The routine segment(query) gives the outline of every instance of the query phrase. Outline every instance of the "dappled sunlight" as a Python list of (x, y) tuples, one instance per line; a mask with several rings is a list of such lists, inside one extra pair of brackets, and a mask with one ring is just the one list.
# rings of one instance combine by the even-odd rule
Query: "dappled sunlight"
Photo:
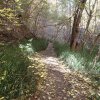
[(0, 0), (0, 100), (99, 100), (100, 98), (100, 9), (99, 4), (100, 6), (100, 0)]
[(84, 70), (84, 62), (85, 62), (84, 58), (83, 58), (77, 54), (76, 56), (74, 53), (69, 52), (65, 51), (67, 52), (63, 52), (60, 57), (62, 60), (63, 58), (65, 62), (69, 67), (70, 68), (74, 69), (73, 68), (76, 70)]
[[(71, 69), (75, 69), (73, 70), (78, 71), (84, 72), (87, 71), (89, 73), (95, 74), (99, 74), (100, 73), (100, 69), (99, 71), (100, 67), (100, 62), (97, 62), (94, 66), (94, 61), (93, 60), (91, 61), (87, 61), (90, 60), (86, 58), (78, 53), (73, 52), (69, 51), (69, 50), (65, 52), (65, 50), (61, 53), (60, 58), (60, 59), (64, 61), (64, 62), (67, 66), (68, 67)], [(94, 67), (91, 67), (92, 66)]]
[(58, 65), (58, 61), (57, 58), (53, 57), (45, 57), (44, 60), (45, 63), (49, 64)]
[(70, 69), (65, 68), (65, 66), (61, 61), (60, 62), (58, 58), (54, 57), (44, 57), (46, 58), (42, 58), (42, 61), (47, 65), (48, 65), (49, 70), (50, 69), (59, 71), (63, 73), (67, 72), (70, 73)]
[[(82, 74), (77, 72), (73, 72), (70, 70), (66, 70), (65, 66), (63, 64), (58, 58), (50, 56), (46, 56), (46, 54), (41, 56), (41, 60), (45, 65), (46, 70), (47, 68), (47, 74), (46, 78), (44, 82), (45, 83), (40, 85), (36, 94), (34, 98), (36, 99), (45, 100), (67, 100), (67, 98), (78, 100), (80, 100), (82, 98), (85, 100), (87, 97), (87, 100), (88, 100), (89, 96), (94, 95), (95, 95), (94, 93), (95, 89), (92, 87), (92, 83), (90, 78), (86, 76), (85, 76)], [(74, 60), (76, 61), (75, 64), (77, 61), (77, 60), (74, 55), (70, 54), (69, 53), (68, 59), (73, 61)], [(46, 51), (45, 49), (44, 53)], [(50, 53), (48, 52), (47, 52), (45, 53)], [(42, 53), (44, 54), (43, 51)], [(74, 65), (73, 63), (72, 65)]]
[[(17, 98), (23, 100), (20, 98), (26, 99), (26, 97), (33, 94), (36, 90), (38, 85), (42, 83), (46, 77), (47, 73), (46, 68), (45, 70), (45, 66), (41, 61), (41, 57), (34, 51), (35, 47), (35, 45), (33, 50), (32, 43), (33, 41), (31, 40), (26, 40), (28, 41), (23, 41), (18, 44), (15, 45), (11, 44), (0, 44), (0, 61), (1, 59), (0, 66), (0, 100), (3, 98), (2, 100), (9, 99), (9, 100), (13, 98)], [(38, 48), (40, 48), (38, 44), (37, 47)], [(33, 40), (35, 41), (37, 40)]]
[(30, 56), (34, 54), (36, 52), (43, 50), (47, 47), (48, 42), (46, 40), (40, 39), (28, 39), (30, 40), (26, 40), (19, 44), (19, 48), (20, 48), (22, 52), (28, 56)]
[(26, 44), (20, 44), (19, 47), (24, 53), (28, 53), (30, 55), (34, 53), (36, 51), (32, 48), (32, 44), (28, 43)]
[(88, 51), (86, 50), (88, 49), (84, 49), (81, 51), (75, 51), (77, 52), (70, 50), (70, 49), (66, 44), (54, 43), (54, 48), (58, 56), (59, 56), (60, 60), (63, 60), (66, 65), (66, 67), (67, 67), (73, 70), (77, 71), (86, 72), (84, 73), (99, 74), (100, 72), (100, 61), (98, 60), (95, 64), (95, 62), (94, 58), (96, 54), (95, 55), (95, 51), (93, 55), (90, 55)]

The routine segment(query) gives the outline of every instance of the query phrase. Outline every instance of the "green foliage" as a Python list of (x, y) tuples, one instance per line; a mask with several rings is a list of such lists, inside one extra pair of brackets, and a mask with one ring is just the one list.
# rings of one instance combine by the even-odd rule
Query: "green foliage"
[(26, 40), (22, 41), (20, 45), (19, 44), (19, 48), (21, 48), (21, 51), (24, 52), (24, 53), (27, 57), (27, 55), (33, 55), (31, 54), (35, 53), (34, 48), (32, 48), (32, 40), (34, 39), (29, 39), (31, 40)]
[(41, 39), (36, 39), (34, 40), (33, 38), (32, 42), (32, 46), (34, 50), (34, 51), (38, 52), (39, 51), (45, 50), (48, 44), (47, 40)]
[[(25, 41), (24, 41), (20, 44), (0, 44), (0, 99), (3, 98), (7, 100), (12, 100), (10, 99), (21, 97), (22, 95), (27, 96), (31, 95), (30, 94), (35, 92), (37, 86), (39, 81), (43, 79), (45, 73), (43, 71), (43, 67), (44, 65), (40, 63), (38, 58), (36, 61), (35, 57), (36, 59), (35, 54), (33, 58), (33, 54), (36, 52), (33, 50), (39, 51), (40, 49), (43, 50), (46, 44), (45, 40), (38, 40), (39, 41), (37, 44), (37, 40), (32, 40), (33, 39)], [(32, 54), (32, 59), (31, 57)], [(41, 47), (42, 46), (44, 47)]]
[(28, 39), (30, 40), (26, 40), (22, 41), (19, 47), (23, 49), (22, 50), (24, 51), (25, 54), (25, 52), (29, 54), (36, 52), (41, 51), (46, 49), (48, 44), (48, 41), (44, 39)]
[(15, 98), (22, 95), (26, 94), (30, 92), (30, 88), (32, 92), (33, 91), (35, 87), (36, 83), (35, 84), (35, 79), (34, 77), (34, 81), (32, 85), (35, 85), (33, 86), (28, 86), (30, 81), (31, 81), (31, 76), (28, 75), (27, 70), (27, 69), (30, 64), (30, 63), (29, 59), (25, 56), (23, 54), (19, 48), (17, 47), (19, 46), (9, 45), (3, 45), (1, 46), (0, 44), (0, 97), (4, 97), (5, 99), (10, 100), (13, 98)]
[[(95, 48), (91, 56), (89, 52), (89, 51), (85, 49), (82, 49), (84, 50), (79, 52), (71, 51), (68, 45), (64, 44), (54, 43), (54, 47), (57, 54), (60, 58), (62, 60), (65, 62), (66, 66), (67, 67), (75, 71), (79, 71), (88, 75), (87, 76), (88, 78), (89, 76), (92, 82), (93, 87), (94, 87), (97, 91), (100, 84), (100, 58), (99, 61), (95, 64), (95, 68), (94, 66), (94, 62), (93, 61), (95, 56), (97, 52), (97, 48)], [(99, 100), (100, 96), (99, 97), (99, 93), (95, 92), (94, 93), (90, 93), (92, 94), (88, 96), (89, 98), (89, 100), (91, 99), (91, 100), (95, 98), (97, 100)]]
[(68, 48), (69, 49), (68, 45), (64, 44), (62, 44), (55, 42), (54, 45), (55, 50), (57, 54), (57, 56), (59, 56), (63, 53), (61, 52), (65, 52)]
[(33, 0), (15, 0), (16, 4), (16, 9), (19, 13), (20, 12), (24, 13), (27, 9), (28, 6), (29, 8), (29, 6), (32, 1)]
[(89, 52), (89, 51), (85, 49), (84, 49), (81, 51), (75, 52), (70, 50), (69, 46), (65, 44), (54, 43), (54, 47), (57, 54), (60, 58), (64, 60), (67, 65), (71, 68), (75, 70), (86, 71), (89, 73), (98, 74), (100, 73), (100, 59), (96, 64), (94, 68), (93, 64), (94, 62), (93, 61), (97, 51), (97, 50), (96, 48), (92, 54), (91, 56)]

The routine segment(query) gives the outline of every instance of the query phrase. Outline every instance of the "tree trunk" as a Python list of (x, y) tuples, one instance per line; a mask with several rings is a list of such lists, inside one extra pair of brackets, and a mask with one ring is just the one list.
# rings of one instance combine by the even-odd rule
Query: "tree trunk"
[(71, 39), (70, 43), (70, 47), (73, 51), (74, 50), (76, 49), (78, 44), (77, 41), (79, 33), (79, 25), (81, 21), (82, 13), (85, 7), (86, 1), (88, 0), (79, 0), (78, 6), (75, 13), (73, 25)]

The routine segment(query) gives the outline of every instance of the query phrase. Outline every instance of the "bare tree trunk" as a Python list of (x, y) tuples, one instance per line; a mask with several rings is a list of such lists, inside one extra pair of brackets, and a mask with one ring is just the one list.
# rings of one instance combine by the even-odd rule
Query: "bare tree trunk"
[(86, 42), (87, 38), (87, 35), (90, 23), (93, 16), (93, 14), (96, 4), (97, 0), (95, 0), (94, 4), (93, 4), (92, 8), (93, 9), (89, 8), (89, 12), (88, 13), (87, 9), (85, 9), (89, 17), (88, 16), (88, 21), (87, 22), (85, 31), (84, 36), (84, 40), (85, 38), (83, 46), (84, 45), (85, 45), (87, 41)]
[(82, 13), (85, 7), (86, 1), (88, 0), (79, 0), (78, 6), (75, 13), (73, 25), (71, 39), (70, 44), (70, 48), (73, 50), (75, 50), (77, 46), (77, 41), (79, 33), (79, 25), (81, 21)]

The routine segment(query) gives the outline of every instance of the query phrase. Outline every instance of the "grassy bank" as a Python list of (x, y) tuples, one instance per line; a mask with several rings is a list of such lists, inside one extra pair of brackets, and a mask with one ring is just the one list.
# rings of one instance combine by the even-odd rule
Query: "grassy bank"
[[(36, 87), (37, 87), (39, 81), (43, 79), (43, 77), (41, 77), (44, 70), (43, 67), (44, 65), (40, 63), (38, 58), (38, 60), (35, 60), (36, 56), (35, 57), (35, 52), (40, 51), (46, 48), (47, 46), (47, 42), (44, 40), (40, 39), (36, 40), (31, 39), (29, 40), (25, 40), (19, 43), (14, 44), (0, 43), (0, 100), (9, 100), (23, 96), (28, 97), (26, 96), (30, 96), (30, 94), (32, 94), (36, 91)], [(32, 60), (29, 59), (32, 58)]]
[[(70, 50), (69, 46), (66, 44), (60, 44), (56, 42), (54, 44), (54, 48), (57, 55), (66, 65), (66, 67), (70, 68), (71, 70), (77, 72), (82, 73), (83, 77), (85, 74), (86, 76), (87, 77), (91, 79), (91, 82), (94, 88), (98, 90), (99, 87), (100, 89), (100, 58), (98, 61), (95, 65), (94, 67), (94, 58), (96, 54), (97, 50), (97, 49), (94, 50), (91, 56), (89, 52), (89, 51), (85, 49), (82, 51), (77, 51), (75, 52)], [(96, 100), (99, 100), (100, 96), (100, 95), (97, 95), (100, 93), (95, 93), (97, 92), (93, 93), (92, 93), (90, 97), (92, 98), (96, 98)]]
[(54, 47), (57, 54), (66, 64), (69, 68), (76, 70), (78, 70), (88, 72), (94, 74), (99, 74), (100, 72), (100, 58), (99, 60), (94, 66), (94, 58), (96, 54), (97, 50), (96, 48), (90, 56), (90, 54), (88, 50), (84, 49), (81, 51), (77, 51), (75, 52), (70, 50), (69, 46), (66, 44), (60, 44), (56, 42), (55, 44), (54, 42)]

